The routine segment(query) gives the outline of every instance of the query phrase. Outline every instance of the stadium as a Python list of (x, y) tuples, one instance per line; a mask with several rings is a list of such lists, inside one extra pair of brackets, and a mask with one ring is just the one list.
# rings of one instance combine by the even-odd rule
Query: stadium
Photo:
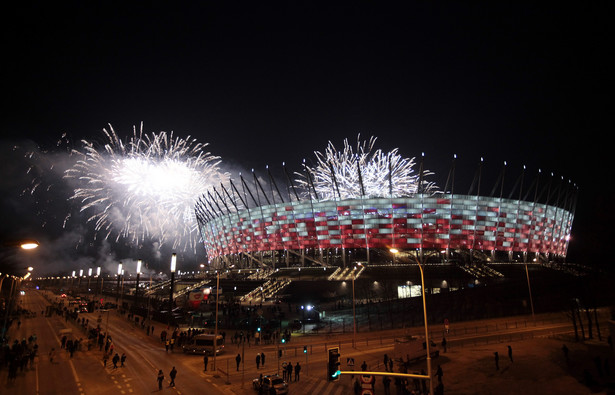
[(444, 187), (438, 187), (431, 179), (433, 173), (424, 168), (424, 159), (404, 158), (396, 150), (385, 152), (374, 148), (375, 138), (352, 146), (346, 141), (343, 151), (337, 151), (331, 142), (324, 153), (316, 152), (315, 165), (302, 164), (301, 171), (291, 173), (282, 165), (282, 177), (274, 177), (268, 167), (265, 175), (259, 175), (253, 170), (249, 177), (239, 177), (204, 193), (195, 208), (199, 228), (211, 267), (264, 281), (244, 298), (259, 296), (260, 301), (280, 297), (297, 301), (333, 299), (349, 295), (344, 286), (348, 281), (357, 282), (362, 297), (371, 299), (406, 298), (420, 294), (419, 263), (425, 270), (425, 288), (431, 295), (497, 283), (500, 290), (511, 287), (516, 295), (529, 272), (537, 282), (541, 277), (552, 283), (565, 270), (568, 277), (575, 266), (566, 262), (577, 194), (577, 186), (553, 176), (542, 177), (541, 172), (530, 178), (524, 171), (507, 183), (513, 186), (504, 191), (506, 163), (495, 182), (485, 187), (483, 160), (478, 165), (468, 190), (462, 194), (454, 191), (455, 159), (452, 164)]
[[(289, 193), (280, 193), (280, 186), (267, 168), (267, 177), (261, 178), (252, 170), (252, 181), (240, 175), (239, 180), (206, 192), (196, 205), (196, 216), (209, 260), (225, 266), (275, 268), (293, 266), (347, 266), (359, 262), (370, 264), (390, 263), (411, 256), (423, 263), (528, 262), (547, 262), (565, 259), (574, 215), (577, 189), (564, 182), (554, 186), (550, 180), (541, 185), (539, 175), (524, 190), (522, 173), (507, 197), (503, 197), (503, 174), (492, 190), (491, 195), (480, 195), (482, 160), (468, 194), (455, 194), (448, 183), (442, 191), (427, 179), (432, 173), (423, 169), (423, 159), (418, 163), (419, 171), (414, 171), (415, 159), (402, 158), (396, 151), (384, 154), (379, 150), (374, 153), (374, 139), (357, 145), (356, 151), (346, 142), (344, 152), (338, 152), (331, 144), (324, 154), (317, 153), (318, 165), (311, 167), (303, 163), (304, 171), (294, 183), (284, 165), (285, 183), (281, 188)], [(454, 164), (449, 173), (449, 181), (454, 175)]]

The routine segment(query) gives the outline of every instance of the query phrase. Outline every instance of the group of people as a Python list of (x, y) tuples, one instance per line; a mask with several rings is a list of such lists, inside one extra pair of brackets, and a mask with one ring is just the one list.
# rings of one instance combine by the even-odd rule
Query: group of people
[(7, 341), (2, 347), (2, 365), (8, 366), (8, 378), (9, 382), (14, 381), (17, 376), (18, 371), (22, 372), (27, 369), (33, 367), (34, 359), (38, 351), (38, 345), (36, 342), (36, 335), (32, 334), (26, 342), (25, 337), (22, 341), (14, 340), (12, 345), (10, 347)]
[(283, 379), (289, 382), (293, 381), (292, 376), (293, 378), (293, 371), (294, 369), (294, 381), (298, 381), (300, 380), (300, 376), (301, 366), (298, 361), (296, 364), (293, 369), (292, 362), (283, 362), (282, 365)]

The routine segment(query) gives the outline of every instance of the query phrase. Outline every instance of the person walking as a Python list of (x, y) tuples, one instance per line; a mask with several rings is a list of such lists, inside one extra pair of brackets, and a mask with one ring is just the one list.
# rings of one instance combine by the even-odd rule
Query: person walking
[(208, 357), (209, 356), (205, 355), (203, 360), (204, 364), (204, 371), (207, 371), (208, 363)]
[(117, 363), (119, 362), (120, 358), (117, 352), (112, 359), (113, 367), (115, 370), (117, 367)]
[(441, 385), (442, 383), (442, 381), (443, 371), (440, 365), (439, 364), (436, 373), (437, 378), (438, 376), (438, 381)]
[(287, 371), (288, 381), (291, 382), (292, 380), (292, 375), (293, 367), (292, 362), (289, 362), (287, 366)]
[(496, 369), (497, 370), (499, 370), (499, 354), (498, 352), (494, 352), (494, 358)]
[(261, 364), (263, 367), (264, 369), (265, 361), (265, 356), (264, 352), (261, 352)]
[(507, 346), (508, 350), (508, 356), (511, 362), (513, 362), (512, 349), (510, 345)]
[(447, 341), (445, 337), (444, 336), (441, 343), (443, 350), (443, 352), (446, 353), (447, 351)]
[(109, 360), (109, 355), (106, 353), (104, 353), (103, 356), (103, 364), (106, 369), (108, 358)]
[(164, 379), (164, 375), (162, 370), (159, 370), (157, 377), (158, 385), (159, 390), (162, 390), (162, 383)]
[(261, 356), (260, 358), (260, 354), (257, 353), (256, 358), (256, 365), (258, 371), (260, 363)]
[(297, 362), (295, 368), (295, 381), (299, 381), (300, 377), (301, 366), (300, 366), (299, 362)]
[(54, 364), (53, 363), (53, 360), (55, 356), (55, 348), (51, 348), (50, 352), (49, 353), (49, 359), (50, 363)]
[(385, 371), (387, 370), (388, 366), (388, 360), (389, 358), (387, 354), (385, 352), (383, 360)]
[(240, 354), (237, 354), (236, 358), (235, 356), (236, 364), (236, 370), (239, 371), (239, 366), (241, 361), (241, 357)]
[(362, 371), (367, 371), (367, 366), (366, 361), (363, 361), (362, 365), (361, 366)]
[(120, 360), (121, 364), (120, 366), (122, 367), (126, 366), (124, 365), (127, 357), (125, 353), (123, 353)]
[(171, 381), (170, 382), (170, 387), (175, 387), (175, 378), (177, 374), (177, 371), (173, 365), (172, 371), (171, 369), (170, 373), (170, 377)]

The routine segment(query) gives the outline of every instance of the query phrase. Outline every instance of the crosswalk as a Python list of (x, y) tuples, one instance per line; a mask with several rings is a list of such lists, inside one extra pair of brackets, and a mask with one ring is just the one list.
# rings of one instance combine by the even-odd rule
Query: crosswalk
[(289, 392), (294, 395), (340, 395), (349, 393), (350, 387), (339, 382), (329, 382), (324, 379), (317, 378), (312, 376), (305, 377), (302, 377), (300, 381), (290, 383)]

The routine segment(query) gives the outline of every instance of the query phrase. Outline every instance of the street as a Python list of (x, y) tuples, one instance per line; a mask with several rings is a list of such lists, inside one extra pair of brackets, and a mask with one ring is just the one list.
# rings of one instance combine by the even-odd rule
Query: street
[[(126, 354), (125, 366), (114, 368), (110, 359), (104, 367), (102, 358), (103, 352), (95, 345), (88, 352), (85, 332), (81, 326), (58, 315), (44, 317), (41, 313), (49, 303), (43, 295), (55, 302), (59, 296), (43, 291), (28, 290), (19, 300), (21, 307), (37, 314), (31, 318), (22, 317), (20, 328), (14, 323), (10, 332), (12, 339), (25, 339), (36, 333), (39, 352), (32, 367), (19, 372), (14, 382), (7, 381), (7, 370), (3, 369), (0, 374), (2, 386), (12, 393), (31, 394), (144, 394), (158, 391), (156, 378), (159, 368), (165, 374), (162, 392), (182, 394), (205, 393), (212, 394), (254, 394), (251, 381), (260, 375), (277, 374), (283, 362), (302, 365), (300, 382), (289, 382), (290, 394), (339, 395), (351, 392), (352, 380), (346, 375), (337, 382), (327, 382), (325, 378), (326, 349), (339, 346), (342, 356), (341, 370), (358, 370), (364, 360), (369, 370), (383, 371), (382, 356), (392, 351), (392, 340), (404, 334), (421, 335), (422, 326), (404, 330), (361, 333), (357, 335), (355, 347), (352, 346), (352, 335), (304, 335), (295, 332), (290, 342), (281, 346), (282, 356), (278, 361), (276, 345), (233, 344), (227, 340), (225, 351), (217, 357), (215, 372), (213, 357), (209, 358), (208, 372), (203, 372), (203, 358), (198, 355), (186, 355), (178, 349), (166, 351), (159, 335), (166, 326), (154, 322), (154, 334), (148, 336), (141, 327), (114, 310), (79, 314), (93, 327), (98, 320), (103, 332), (107, 325), (114, 344), (114, 353)], [(504, 342), (514, 342), (570, 332), (572, 326), (562, 317), (552, 315), (528, 322), (527, 318), (511, 318), (454, 324), (447, 338), (449, 354), (434, 361), (435, 364), (450, 361), (451, 352), (463, 355), (473, 346), (481, 349), (500, 346)], [(72, 359), (66, 350), (60, 348), (61, 334), (69, 328), (76, 339), (83, 338), (80, 351), (75, 352)], [(439, 344), (444, 333), (442, 325), (432, 325), (431, 329), (433, 340)], [(258, 352), (267, 355), (267, 363), (257, 370), (254, 357)], [(172, 366), (178, 371), (174, 387), (169, 387)], [(53, 347), (57, 352), (52, 364), (47, 356)], [(235, 360), (237, 354), (243, 355), (243, 360), (237, 370)], [(415, 364), (417, 371), (424, 367), (424, 362)], [(351, 357), (355, 362), (354, 366), (347, 364)], [(302, 352), (305, 345), (307, 353)]]

